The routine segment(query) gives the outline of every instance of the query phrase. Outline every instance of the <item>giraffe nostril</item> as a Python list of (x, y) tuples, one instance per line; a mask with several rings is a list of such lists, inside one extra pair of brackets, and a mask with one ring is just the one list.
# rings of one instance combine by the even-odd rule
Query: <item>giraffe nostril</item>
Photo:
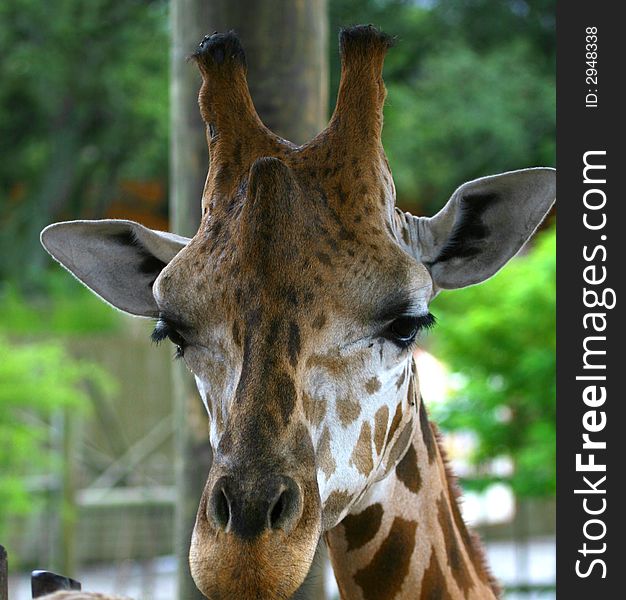
[(228, 496), (223, 486), (216, 486), (211, 496), (209, 507), (209, 518), (216, 527), (226, 530), (229, 524), (231, 517), (231, 508)]
[(286, 500), (286, 493), (282, 492), (276, 501), (273, 507), (270, 512), (269, 521), (269, 525), (272, 530), (278, 527), (285, 511), (287, 503)]
[(213, 487), (207, 504), (206, 515), (209, 522), (214, 528), (245, 539), (252, 539), (265, 530), (273, 531), (280, 530), (288, 534), (299, 521), (302, 514), (303, 506), (302, 492), (296, 481), (287, 476), (271, 476), (263, 481), (247, 481), (240, 477), (230, 475), (220, 477)]
[(268, 526), (270, 530), (280, 529), (289, 530), (295, 523), (299, 519), (302, 507), (302, 503), (300, 491), (296, 483), (290, 478), (284, 478), (284, 482), (280, 487), (276, 496), (268, 512)]

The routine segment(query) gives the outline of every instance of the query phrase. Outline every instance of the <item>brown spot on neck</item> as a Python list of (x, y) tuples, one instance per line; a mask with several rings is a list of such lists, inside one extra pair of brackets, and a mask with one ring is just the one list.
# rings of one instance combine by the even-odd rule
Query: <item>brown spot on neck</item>
[(421, 488), (422, 480), (417, 460), (417, 455), (414, 446), (411, 444), (405, 455), (396, 467), (396, 475), (401, 482), (413, 493), (417, 494)]
[(345, 491), (336, 491), (331, 492), (323, 506), (325, 522), (335, 522), (339, 516), (346, 508), (352, 499), (352, 497), (349, 492)]
[(334, 354), (328, 354), (324, 355), (311, 355), (306, 360), (306, 367), (309, 369), (319, 368), (325, 370), (334, 379), (338, 379), (346, 376), (347, 368), (346, 362), (341, 360)]
[(328, 427), (325, 427), (320, 440), (317, 453), (318, 457), (318, 466), (322, 469), (327, 481), (336, 469), (336, 463), (332, 455), (332, 452), (330, 444), (330, 436)]
[(454, 500), (452, 507), (453, 518), (468, 553), (473, 566), (480, 580), (490, 587), (496, 597), (500, 597), (501, 590), (498, 582), (492, 575), (487, 565), (482, 547), (481, 542), (475, 534), (469, 531), (460, 513), (458, 503)]
[(459, 545), (458, 533), (453, 523), (450, 509), (443, 493), (437, 502), (438, 512), (438, 519), (446, 546), (447, 557), (449, 566), (457, 584), (466, 597), (474, 585), (473, 580), (460, 544)]
[(447, 583), (436, 555), (434, 545), (431, 550), (431, 556), (429, 564), (423, 575), (420, 592), (419, 600), (448, 600), (452, 597), (447, 587)]
[(355, 421), (359, 416), (361, 411), (361, 407), (359, 402), (350, 397), (346, 397), (342, 398), (338, 398), (336, 402), (336, 410), (343, 427), (346, 427)]
[(500, 598), (501, 594), (501, 589), (499, 583), (493, 576), (487, 564), (482, 545), (480, 540), (477, 535), (470, 531), (463, 520), (459, 507), (459, 500), (461, 493), (454, 476), (449, 467), (444, 449), (439, 445), (439, 435), (436, 426), (432, 425), (434, 434), (444, 467), (447, 484), (447, 492), (450, 499), (450, 503), (453, 521), (456, 526), (463, 544), (468, 554), (469, 558), (474, 570), (480, 581), (492, 590), (493, 594), (496, 598)]
[(388, 440), (392, 439), (398, 428), (402, 419), (402, 407), (400, 402), (396, 407), (396, 408), (392, 422), (390, 426), (388, 436)]
[(429, 463), (432, 464), (437, 455), (437, 448), (436, 441), (431, 428), (428, 418), (428, 415), (423, 400), (420, 401), (420, 427), (422, 435), (422, 438), (426, 447), (428, 456)]
[(389, 411), (387, 406), (383, 404), (378, 410), (375, 415), (374, 441), (377, 455), (380, 455), (384, 442), (389, 416)]
[(416, 541), (415, 535), (417, 526), (416, 522), (406, 520), (400, 517), (396, 517), (393, 522), (389, 533), (368, 565), (356, 573), (354, 579), (361, 589), (365, 600), (391, 600), (397, 597), (408, 574), (410, 569), (411, 560)]
[(369, 422), (365, 421), (362, 425), (358, 440), (351, 456), (351, 462), (361, 474), (368, 476), (373, 469), (373, 465), (371, 437), (371, 428)]
[(410, 446), (414, 427), (414, 421), (412, 420), (405, 424), (400, 434), (389, 451), (387, 462), (388, 467), (395, 465), (403, 456), (407, 451)]
[(304, 415), (310, 424), (316, 427), (320, 425), (326, 413), (327, 400), (323, 398), (315, 398), (315, 399), (305, 392), (302, 397)]
[(383, 509), (381, 503), (376, 503), (369, 506), (360, 513), (347, 515), (342, 522), (344, 529), (348, 552), (362, 547), (375, 537), (381, 525), (383, 513)]

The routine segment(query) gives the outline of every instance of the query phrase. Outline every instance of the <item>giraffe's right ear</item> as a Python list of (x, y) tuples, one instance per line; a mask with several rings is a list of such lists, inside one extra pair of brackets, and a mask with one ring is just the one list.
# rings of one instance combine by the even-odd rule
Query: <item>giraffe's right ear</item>
[(92, 291), (108, 303), (123, 311), (136, 316), (157, 317), (159, 312), (151, 287), (161, 271), (174, 256), (187, 245), (189, 239), (170, 233), (152, 230), (132, 221), (120, 220), (98, 220), (94, 221), (75, 221), (56, 223), (45, 228), (41, 234), (41, 242), (50, 255)]
[(529, 168), (481, 178), (465, 183), (457, 189), (443, 208), (433, 218), (418, 217), (396, 210), (396, 218), (401, 246), (427, 268), (432, 276), (434, 292), (444, 289), (455, 289), (479, 283), (491, 277), (519, 251), (545, 218), (556, 199), (556, 171), (551, 168)]

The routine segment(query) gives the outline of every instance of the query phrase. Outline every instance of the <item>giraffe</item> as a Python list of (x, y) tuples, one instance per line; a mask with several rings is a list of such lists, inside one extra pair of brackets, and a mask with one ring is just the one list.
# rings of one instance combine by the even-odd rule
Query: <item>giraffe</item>
[(208, 416), (208, 433), (214, 456), (200, 501), (188, 560), (197, 587), (210, 599), (283, 599), (291, 597), (304, 581), (321, 537), (326, 541), (343, 600), (438, 599), (493, 599), (499, 595), (478, 544), (461, 519), (456, 488), (422, 400), (412, 351), (420, 332), (435, 325), (428, 304), (439, 292), (476, 284), (492, 276), (523, 246), (547, 214), (555, 199), (555, 171), (547, 168), (532, 168), (476, 179), (460, 186), (440, 212), (428, 219), (397, 210), (394, 184), (381, 141), (385, 88), (382, 78), (383, 61), (393, 39), (371, 26), (355, 26), (340, 32), (341, 78), (335, 110), (326, 129), (300, 147), (269, 132), (258, 117), (247, 87), (245, 53), (234, 32), (206, 35), (193, 56), (203, 78), (198, 103), (206, 128), (210, 165), (202, 197), (202, 221), (194, 238), (188, 239), (123, 220), (77, 221), (49, 225), (42, 233), (42, 243), (49, 253), (92, 291), (123, 312), (154, 319), (153, 341), (170, 340), (194, 377)]

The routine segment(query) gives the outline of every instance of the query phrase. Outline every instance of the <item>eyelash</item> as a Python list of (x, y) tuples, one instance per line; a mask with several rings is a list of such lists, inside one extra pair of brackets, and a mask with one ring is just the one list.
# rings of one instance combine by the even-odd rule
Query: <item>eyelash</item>
[(168, 339), (176, 346), (176, 350), (174, 356), (175, 359), (179, 359), (184, 356), (185, 344), (184, 338), (163, 319), (159, 319), (156, 323), (155, 327), (151, 335), (151, 341), (157, 345), (166, 339)]
[[(385, 337), (402, 349), (409, 349), (415, 342), (418, 338), (419, 331), (428, 330), (434, 327), (436, 323), (436, 317), (430, 313), (417, 316), (413, 315), (403, 315), (397, 318), (389, 324), (383, 335)], [(403, 325), (407, 325), (411, 328), (408, 335), (400, 336), (398, 331), (394, 331), (394, 326)]]
[[(417, 339), (420, 332), (424, 330), (429, 330), (436, 325), (436, 317), (430, 313), (418, 316), (410, 315), (402, 315), (391, 322), (383, 333), (383, 337), (390, 340), (403, 350), (408, 349), (414, 344)], [(166, 339), (168, 339), (177, 347), (173, 358), (178, 359), (184, 358), (185, 342), (184, 338), (163, 319), (159, 319), (156, 323), (155, 327), (151, 335), (151, 341), (157, 345)], [(408, 321), (412, 328), (409, 335), (400, 337), (397, 331), (392, 331), (395, 324), (397, 327), (400, 321)]]

